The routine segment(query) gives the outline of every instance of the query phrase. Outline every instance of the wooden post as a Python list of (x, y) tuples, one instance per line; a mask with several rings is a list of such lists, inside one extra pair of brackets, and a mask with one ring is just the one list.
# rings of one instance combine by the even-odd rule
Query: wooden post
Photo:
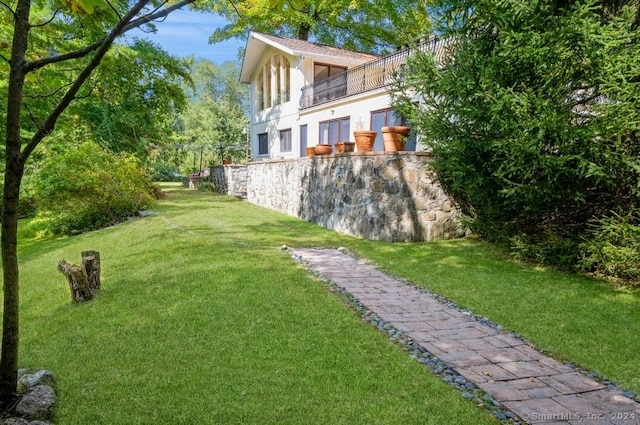
[(58, 270), (66, 276), (70, 289), (72, 301), (77, 302), (89, 301), (100, 293), (100, 257), (98, 251), (84, 251), (82, 254), (82, 267), (67, 262), (63, 259), (58, 264)]

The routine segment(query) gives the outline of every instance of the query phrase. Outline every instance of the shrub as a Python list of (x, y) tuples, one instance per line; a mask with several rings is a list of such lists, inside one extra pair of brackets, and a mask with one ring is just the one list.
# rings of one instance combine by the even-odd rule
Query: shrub
[(640, 211), (623, 214), (613, 214), (596, 222), (590, 234), (591, 238), (580, 245), (582, 256), (580, 266), (584, 271), (591, 272), (599, 276), (609, 276), (625, 280), (640, 282)]
[(563, 270), (574, 271), (579, 254), (578, 248), (578, 242), (570, 238), (562, 237), (556, 233), (550, 231), (537, 235), (531, 235), (521, 234), (511, 238), (511, 251), (515, 259), (522, 261), (532, 260), (538, 263), (548, 265), (552, 265)]
[(134, 156), (126, 154), (110, 154), (91, 141), (85, 141), (45, 160), (32, 182), (35, 196), (38, 200), (40, 206), (39, 215), (47, 220), (49, 231), (58, 234), (95, 229), (116, 222), (134, 214), (141, 209), (147, 208), (153, 201), (153, 186), (149, 177)]
[[(553, 2), (535, 0), (487, 1), (436, 1), (434, 9), (442, 13), (438, 31), (446, 40), (446, 54), (436, 60), (432, 53), (416, 54), (405, 69), (411, 69), (397, 82), (394, 92), (394, 107), (410, 121), (434, 155), (438, 179), (470, 216), (474, 217), (473, 231), (485, 238), (503, 243), (517, 242), (518, 252), (544, 262), (575, 267), (581, 255), (578, 245), (594, 236), (591, 225), (617, 209), (630, 210), (640, 203), (640, 86), (640, 33), (637, 23), (637, 3), (629, 1), (601, 2), (596, 0)], [(604, 229), (598, 238), (600, 244), (607, 240)]]
[(154, 172), (153, 180), (159, 182), (178, 182), (182, 181), (183, 177), (175, 168), (165, 163), (159, 162), (152, 165)]
[(212, 192), (215, 190), (214, 184), (212, 182), (208, 181), (202, 181), (198, 183), (197, 190), (201, 191), (205, 191)]

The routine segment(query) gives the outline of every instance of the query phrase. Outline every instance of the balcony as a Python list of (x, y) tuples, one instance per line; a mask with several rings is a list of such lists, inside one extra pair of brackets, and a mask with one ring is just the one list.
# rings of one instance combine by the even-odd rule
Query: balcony
[(417, 44), (415, 48), (407, 48), (400, 50), (395, 53), (350, 69), (342, 73), (303, 87), (300, 102), (300, 109), (304, 109), (390, 85), (393, 81), (394, 76), (404, 65), (408, 57), (417, 49), (424, 52), (433, 52), (439, 60), (443, 53), (443, 40), (433, 37)]

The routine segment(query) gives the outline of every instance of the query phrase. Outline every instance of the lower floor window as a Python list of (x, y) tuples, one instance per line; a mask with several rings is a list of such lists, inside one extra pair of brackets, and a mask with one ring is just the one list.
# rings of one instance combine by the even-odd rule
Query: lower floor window
[(329, 144), (334, 145), (341, 142), (348, 142), (350, 137), (350, 117), (346, 117), (329, 121), (319, 122), (319, 143), (324, 144)]
[(269, 152), (268, 145), (269, 147), (268, 140), (268, 134), (266, 133), (260, 133), (262, 134), (258, 134), (258, 154), (261, 155), (267, 155)]
[(285, 130), (281, 130), (279, 136), (280, 134), (280, 152), (291, 152), (292, 150), (292, 140), (291, 129), (287, 129)]

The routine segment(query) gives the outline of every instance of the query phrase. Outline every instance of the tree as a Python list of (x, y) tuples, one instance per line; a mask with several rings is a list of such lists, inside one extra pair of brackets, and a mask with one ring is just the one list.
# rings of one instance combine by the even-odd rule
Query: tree
[(280, 7), (273, 8), (274, 0), (242, 0), (216, 3), (213, 10), (225, 17), (231, 23), (214, 32), (209, 41), (214, 43), (236, 37), (241, 38), (245, 37), (250, 29), (262, 32), (308, 40), (348, 49), (381, 53), (414, 40), (431, 32), (428, 7), (432, 1), (426, 0), (288, 0), (278, 2)]
[(88, 84), (92, 87), (91, 96), (80, 99), (71, 105), (69, 112), (80, 122), (88, 125), (96, 139), (112, 152), (134, 152), (141, 159), (147, 158), (150, 148), (159, 145), (164, 145), (167, 135), (171, 133), (171, 120), (174, 115), (184, 109), (187, 103), (187, 97), (183, 88), (185, 82), (190, 81), (191, 60), (174, 58), (157, 46), (147, 40), (136, 40), (130, 45), (118, 44), (114, 46)]
[(190, 94), (190, 102), (180, 118), (181, 126), (180, 133), (184, 142), (189, 145), (184, 147), (195, 154), (202, 153), (205, 164), (216, 162), (220, 163), (224, 158), (233, 158), (237, 160), (242, 160), (246, 158), (249, 96), (247, 86), (239, 82), (239, 67), (237, 63), (228, 62), (218, 65), (204, 59), (195, 61), (192, 72), (193, 89)]
[[(474, 227), (482, 236), (514, 245), (524, 245), (526, 251), (545, 261), (574, 266), (581, 255), (578, 246), (582, 240), (590, 238), (593, 223), (619, 210), (637, 212), (640, 204), (640, 34), (638, 30), (640, 11), (637, 1), (460, 0), (440, 2), (440, 30), (447, 43), (447, 56), (438, 64), (432, 55), (418, 55), (408, 66), (404, 81), (397, 88), (395, 106), (411, 119), (437, 158), (435, 165), (440, 179), (474, 218)], [(421, 105), (414, 103), (416, 94)]]
[[(35, 9), (30, 0), (17, 0), (16, 4), (0, 3), (3, 10), (0, 30), (12, 38), (12, 45), (0, 44), (0, 57), (9, 68), (6, 90), (7, 101), (5, 153), (5, 173), (3, 197), (1, 241), (4, 291), (2, 350), (0, 361), (0, 403), (6, 407), (14, 398), (17, 387), (17, 377), (19, 334), (19, 271), (17, 253), (17, 216), (20, 188), (26, 162), (39, 144), (53, 131), (59, 119), (74, 99), (82, 95), (83, 86), (101, 62), (117, 37), (132, 29), (167, 15), (177, 9), (189, 4), (194, 0), (184, 0), (168, 5), (164, 3), (156, 5), (149, 0), (138, 0), (130, 5), (126, 2), (110, 3), (105, 0), (84, 0), (72, 1), (56, 8)], [(49, 43), (46, 48), (36, 40), (45, 40)], [(30, 101), (42, 108), (31, 108)], [(51, 105), (47, 110), (43, 105)]]

